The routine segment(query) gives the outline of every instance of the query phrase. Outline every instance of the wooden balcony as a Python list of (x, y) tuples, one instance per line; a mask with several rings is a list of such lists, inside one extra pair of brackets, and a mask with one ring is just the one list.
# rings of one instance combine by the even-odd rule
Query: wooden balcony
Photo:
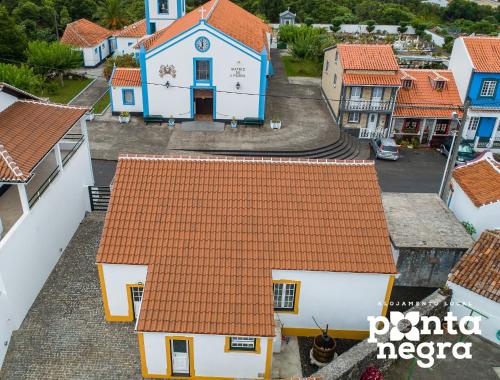
[(394, 105), (394, 101), (383, 101), (360, 99), (343, 99), (343, 109), (349, 111), (391, 111)]

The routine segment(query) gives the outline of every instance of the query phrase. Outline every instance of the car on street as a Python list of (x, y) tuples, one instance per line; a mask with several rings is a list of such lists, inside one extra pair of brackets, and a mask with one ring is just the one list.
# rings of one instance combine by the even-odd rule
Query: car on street
[(370, 143), (373, 150), (376, 158), (380, 159), (391, 160), (395, 161), (399, 159), (399, 153), (398, 146), (393, 138), (380, 138), (378, 139), (372, 139)]
[[(469, 143), (463, 142), (459, 145), (457, 157), (457, 162), (466, 162), (471, 160), (475, 158), (475, 154), (473, 146)], [(451, 149), (452, 138), (447, 138), (449, 139), (444, 140), (440, 147), (440, 151), (444, 156), (448, 157)]]

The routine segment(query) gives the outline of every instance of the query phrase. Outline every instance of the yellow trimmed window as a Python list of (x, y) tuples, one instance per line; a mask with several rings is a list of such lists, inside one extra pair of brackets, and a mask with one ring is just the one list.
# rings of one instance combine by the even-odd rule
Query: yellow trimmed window
[(283, 313), (298, 313), (298, 306), (300, 290), (300, 281), (282, 280), (273, 281), (274, 309), (275, 311)]
[(233, 352), (231, 351), (240, 352), (245, 352), (260, 353), (260, 338), (244, 337), (226, 337), (225, 352)]

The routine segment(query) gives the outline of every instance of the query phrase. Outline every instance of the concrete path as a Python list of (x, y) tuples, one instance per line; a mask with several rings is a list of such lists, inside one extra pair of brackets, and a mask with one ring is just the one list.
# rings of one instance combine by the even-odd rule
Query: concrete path
[(98, 245), (102, 230), (104, 217), (104, 213), (92, 213), (83, 221), (34, 303), (19, 330), (14, 332), (0, 375), (1, 380), (35, 379), (141, 379), (139, 352), (137, 340), (132, 323), (111, 323), (105, 321), (101, 294), (95, 262)]
[(91, 108), (109, 88), (108, 82), (102, 78), (98, 78), (89, 86), (81, 93), (75, 98), (69, 102), (70, 105), (87, 107)]
[(289, 337), (288, 343), (282, 341), (281, 352), (279, 353), (273, 353), (271, 375), (272, 379), (297, 379), (302, 378), (301, 358), (300, 357), (298, 341), (297, 337)]

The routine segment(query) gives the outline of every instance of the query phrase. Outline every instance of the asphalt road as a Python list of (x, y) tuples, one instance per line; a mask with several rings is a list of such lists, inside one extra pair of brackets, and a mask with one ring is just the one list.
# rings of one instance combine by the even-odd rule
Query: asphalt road
[(116, 169), (117, 161), (105, 160), (98, 160), (92, 159), (92, 165), (94, 176), (95, 186), (109, 186), (115, 174)]

